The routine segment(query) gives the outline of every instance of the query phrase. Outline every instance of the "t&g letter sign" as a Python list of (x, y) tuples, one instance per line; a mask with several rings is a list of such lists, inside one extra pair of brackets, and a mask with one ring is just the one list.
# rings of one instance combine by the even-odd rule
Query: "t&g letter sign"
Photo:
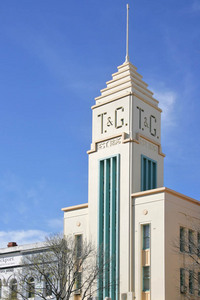
[(121, 107), (118, 107), (111, 113), (104, 112), (98, 115), (99, 120), (100, 118), (101, 127), (100, 125), (101, 134), (105, 133), (110, 129), (108, 128), (113, 128), (118, 129), (128, 125), (125, 121), (125, 117), (124, 114), (125, 110), (123, 106), (119, 106)]

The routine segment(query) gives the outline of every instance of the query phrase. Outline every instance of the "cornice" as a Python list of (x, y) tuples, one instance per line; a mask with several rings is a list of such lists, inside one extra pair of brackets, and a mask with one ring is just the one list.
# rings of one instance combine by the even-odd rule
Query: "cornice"
[(122, 137), (122, 144), (133, 142), (134, 143), (140, 144), (139, 137), (140, 139), (140, 137), (157, 146), (158, 148), (158, 154), (163, 157), (165, 157), (165, 155), (161, 150), (161, 144), (147, 137), (146, 136), (139, 133), (136, 133), (136, 139), (126, 138), (127, 134), (128, 133), (123, 132), (122, 133), (115, 135), (110, 136), (96, 141), (93, 143), (91, 149), (87, 151), (87, 154), (91, 154), (95, 152), (97, 152), (97, 144), (100, 143), (105, 142), (109, 140), (111, 140), (115, 138)]
[(64, 208), (60, 209), (65, 212), (72, 211), (80, 209), (88, 208), (88, 203), (84, 203), (86, 204), (82, 204), (68, 207)]
[[(92, 110), (96, 108), (100, 107), (107, 104), (118, 100), (126, 97), (130, 95), (134, 96), (141, 100), (145, 103), (149, 105), (155, 109), (160, 112), (162, 112), (162, 108), (161, 110), (160, 108), (149, 101), (143, 98), (136, 93), (134, 92), (127, 92), (113, 99), (108, 100), (104, 102), (96, 104), (91, 107)], [(156, 99), (152, 98), (152, 100), (155, 100), (153, 101), (159, 102)]]
[(148, 190), (131, 194), (132, 199), (133, 198), (145, 196), (152, 195), (160, 193), (165, 193), (170, 194), (185, 200), (191, 202), (200, 206), (200, 201), (199, 201), (195, 199), (178, 192), (175, 191), (166, 187), (160, 187), (160, 188)]

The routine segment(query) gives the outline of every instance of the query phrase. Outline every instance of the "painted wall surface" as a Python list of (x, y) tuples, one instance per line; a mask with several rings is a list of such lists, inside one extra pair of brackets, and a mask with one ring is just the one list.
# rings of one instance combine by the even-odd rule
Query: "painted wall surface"
[(88, 238), (88, 208), (83, 208), (81, 209), (77, 209), (71, 210), (64, 212), (64, 233), (66, 236), (70, 235), (83, 234), (84, 238)]
[[(197, 244), (197, 232), (200, 227), (200, 202), (195, 203), (174, 195), (166, 194), (165, 197), (165, 267), (166, 279), (165, 283), (166, 287), (165, 294), (166, 292), (166, 299), (176, 300), (181, 299), (185, 296), (180, 294), (180, 268), (189, 267), (189, 259), (188, 255), (180, 252), (179, 249), (179, 245), (180, 227), (185, 227), (187, 232), (186, 239), (188, 239), (188, 229), (194, 230), (195, 234), (195, 241)], [(194, 295), (194, 299), (198, 299), (197, 292), (198, 287), (196, 282), (196, 290)], [(188, 292), (189, 280), (187, 275), (186, 278), (187, 294)], [(193, 269), (194, 267), (190, 268)]]
[(141, 300), (142, 298), (143, 281), (142, 278), (142, 244), (143, 240), (142, 231), (142, 225), (146, 224), (150, 224), (150, 291), (150, 295), (151, 299), (156, 300), (156, 299), (163, 300), (165, 299), (165, 263), (164, 265), (165, 258), (164, 235), (165, 230), (164, 225), (164, 196), (162, 192), (158, 194), (138, 197), (133, 197), (133, 224), (132, 228), (133, 242), (133, 249), (132, 253), (133, 257), (132, 273), (133, 289), (135, 291), (135, 295), (136, 299)]

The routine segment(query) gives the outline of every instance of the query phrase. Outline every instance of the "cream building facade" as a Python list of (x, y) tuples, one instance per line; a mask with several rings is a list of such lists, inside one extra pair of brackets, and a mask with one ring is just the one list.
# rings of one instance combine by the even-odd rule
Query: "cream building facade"
[(112, 299), (163, 300), (180, 300), (189, 295), (194, 299), (200, 299), (200, 269), (198, 282), (192, 284), (198, 287), (191, 289), (191, 280), (184, 272), (187, 259), (184, 251), (175, 251), (174, 242), (179, 241), (180, 233), (184, 230), (184, 238), (192, 231), (194, 241), (200, 245), (200, 234), (192, 227), (200, 222), (200, 202), (163, 186), (163, 165), (165, 156), (162, 151), (161, 140), (161, 110), (159, 104), (135, 67), (128, 61), (118, 67), (118, 71), (112, 75), (112, 79), (106, 83), (107, 87), (101, 90), (101, 95), (95, 99), (95, 104), (92, 108), (92, 141), (90, 150), (88, 151), (89, 159), (88, 203), (71, 207), (63, 208), (64, 214), (64, 235), (80, 235), (95, 242), (98, 248), (102, 246), (108, 257), (115, 257), (103, 281), (98, 284), (103, 286), (107, 281), (119, 283), (106, 288), (95, 295), (101, 299), (108, 297)]

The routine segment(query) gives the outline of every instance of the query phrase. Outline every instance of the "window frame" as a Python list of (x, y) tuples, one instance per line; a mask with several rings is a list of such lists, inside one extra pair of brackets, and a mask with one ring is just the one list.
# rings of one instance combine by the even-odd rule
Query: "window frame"
[(180, 268), (180, 292), (181, 294), (185, 294), (187, 290), (186, 283), (186, 276), (185, 272), (186, 273), (184, 268)]
[(153, 189), (157, 188), (157, 161), (154, 160), (142, 154), (141, 157), (141, 191), (144, 191)]
[(76, 259), (80, 259), (82, 257), (83, 245), (83, 234), (79, 233), (81, 234), (75, 234), (75, 247)]
[(200, 273), (199, 271), (197, 275), (198, 287), (198, 293), (197, 293), (199, 297), (200, 295)]
[(44, 289), (45, 297), (51, 297), (53, 293), (52, 290), (52, 285), (49, 283), (48, 278), (52, 277), (51, 276), (48, 272), (45, 276), (44, 281)]
[(16, 279), (17, 278), (12, 278), (10, 284), (10, 296), (11, 300), (15, 299), (14, 300), (18, 299), (17, 294), (18, 287), (18, 283)]
[(187, 252), (186, 251), (186, 228), (182, 226), (180, 226), (179, 233), (179, 249), (181, 253)]
[(194, 242), (194, 230), (190, 229), (188, 229), (188, 252), (189, 254), (193, 254), (194, 252), (195, 243)]
[(31, 277), (28, 279), (27, 286), (27, 297), (30, 298), (30, 299), (35, 297), (35, 281), (33, 277)]
[(197, 235), (197, 255), (200, 259), (200, 233), (198, 230)]
[[(142, 235), (143, 241), (143, 250), (151, 249), (150, 248), (150, 242), (151, 232), (150, 232), (151, 230), (150, 223), (146, 224), (143, 224), (142, 227), (142, 231), (143, 237)], [(147, 228), (148, 226), (148, 235), (145, 236), (145, 228)]]
[[(150, 290), (150, 285), (151, 273), (150, 266), (143, 266), (143, 278), (142, 276), (143, 280), (143, 292), (149, 292)], [(145, 280), (149, 280), (147, 281), (148, 283), (148, 288), (145, 288)], [(145, 270), (147, 270), (146, 277), (145, 274)]]
[(0, 278), (0, 300), (2, 297), (2, 280)]
[(190, 295), (194, 295), (194, 271), (193, 270), (189, 270), (188, 283), (188, 290)]

